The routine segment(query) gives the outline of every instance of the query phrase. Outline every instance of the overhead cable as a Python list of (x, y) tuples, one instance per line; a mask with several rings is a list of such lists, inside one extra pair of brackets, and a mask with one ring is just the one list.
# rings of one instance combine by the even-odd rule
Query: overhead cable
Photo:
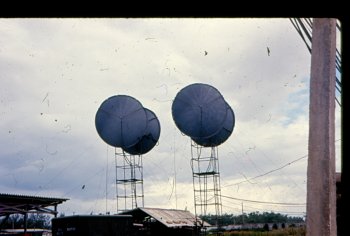
[(222, 195), (220, 196), (226, 198), (230, 199), (242, 201), (247, 202), (259, 203), (266, 204), (280, 205), (295, 206), (304, 206), (307, 204), (305, 203), (286, 203), (274, 202), (270, 202), (260, 201), (244, 199), (231, 197), (229, 196)]
[(286, 164), (278, 168), (271, 170), (267, 172), (251, 178), (245, 180), (237, 183), (231, 184), (230, 184), (223, 186), (223, 188), (226, 187), (231, 186), (238, 185), (242, 183), (251, 181), (252, 180), (269, 174), (282, 169), (298, 161), (307, 157), (309, 155), (304, 155), (306, 156), (301, 157)]

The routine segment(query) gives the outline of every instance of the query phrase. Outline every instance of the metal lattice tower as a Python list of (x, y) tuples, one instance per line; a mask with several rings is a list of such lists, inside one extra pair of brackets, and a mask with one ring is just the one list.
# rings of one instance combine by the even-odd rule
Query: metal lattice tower
[[(191, 138), (191, 164), (193, 180), (194, 200), (195, 215), (197, 219), (201, 216), (205, 216), (209, 213), (215, 216), (217, 229), (217, 234), (220, 234), (222, 209), (221, 196), (220, 177), (218, 155), (218, 146), (227, 140), (230, 136), (233, 130), (235, 122), (234, 112), (222, 95), (216, 88), (207, 84), (195, 83), (185, 87), (178, 92), (172, 104), (172, 113), (174, 121), (180, 131)], [(203, 232), (204, 221), (196, 221), (196, 226), (199, 232), (205, 234), (205, 226)]]
[(143, 177), (143, 168), (142, 155), (131, 155), (123, 151), (120, 153), (118, 153), (116, 148), (115, 154), (116, 172), (116, 182), (117, 212), (121, 212), (133, 209), (139, 207), (144, 207), (144, 200)]
[(216, 223), (218, 227), (220, 224), (220, 219), (222, 212), (221, 192), (220, 181), (219, 163), (218, 156), (218, 147), (203, 147), (196, 144), (195, 142), (191, 141), (191, 166), (192, 170), (193, 178), (194, 200), (195, 212), (196, 217), (200, 215), (207, 215), (208, 213), (215, 214), (216, 218)]

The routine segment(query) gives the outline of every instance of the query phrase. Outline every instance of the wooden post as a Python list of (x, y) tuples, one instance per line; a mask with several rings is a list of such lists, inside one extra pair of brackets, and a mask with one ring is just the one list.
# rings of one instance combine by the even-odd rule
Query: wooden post
[(28, 212), (26, 211), (24, 215), (24, 236), (26, 236), (27, 232), (27, 224), (28, 216)]
[(335, 166), (335, 78), (336, 32), (336, 19), (320, 18), (315, 18), (313, 22), (311, 64), (310, 95), (309, 122), (309, 137), (307, 177), (307, 213), (306, 222), (307, 226), (306, 231), (307, 236), (337, 236), (336, 213), (336, 189)]

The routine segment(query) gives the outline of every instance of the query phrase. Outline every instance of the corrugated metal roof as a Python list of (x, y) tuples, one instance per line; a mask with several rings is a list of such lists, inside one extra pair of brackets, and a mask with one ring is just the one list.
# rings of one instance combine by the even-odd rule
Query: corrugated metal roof
[(43, 213), (44, 212), (48, 214), (57, 214), (56, 210), (49, 209), (48, 207), (52, 206), (56, 206), (70, 199), (62, 198), (42, 197), (36, 196), (22, 195), (12, 194), (0, 193), (0, 216), (4, 216), (6, 215), (18, 213), (39, 212)]
[(41, 196), (24, 195), (18, 194), (14, 194), (0, 193), (0, 199), (5, 201), (6, 200), (12, 199), (19, 200), (24, 200), (39, 201), (43, 201), (53, 203), (53, 202), (56, 203), (56, 202), (61, 203), (70, 199), (65, 198), (43, 197)]
[[(168, 227), (194, 227), (195, 225), (196, 219), (195, 215), (188, 211), (182, 210), (169, 209), (151, 208), (138, 208), (141, 210), (163, 224)], [(207, 226), (212, 226), (208, 223), (204, 221), (204, 226), (209, 227)], [(203, 221), (197, 217), (197, 223), (199, 224)]]

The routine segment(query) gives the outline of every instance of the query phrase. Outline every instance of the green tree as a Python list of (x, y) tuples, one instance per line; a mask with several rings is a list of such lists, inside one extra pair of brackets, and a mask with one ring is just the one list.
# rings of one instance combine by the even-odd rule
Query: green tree
[[(302, 217), (291, 217), (287, 215), (283, 215), (279, 213), (269, 212), (265, 212), (261, 213), (257, 211), (256, 212), (252, 212), (248, 214), (235, 215), (226, 213), (221, 216), (219, 221), (221, 225), (239, 224), (248, 223), (300, 223), (305, 221)], [(200, 216), (201, 219), (209, 223), (209, 224), (216, 225), (216, 217), (215, 215), (207, 214), (209, 215)]]
[[(27, 228), (42, 228), (49, 229), (51, 226), (51, 217), (46, 214), (42, 214), (30, 213), (28, 214), (27, 223)], [(1, 227), (10, 229), (15, 228), (13, 229), (20, 228), (24, 228), (24, 215), (22, 214), (12, 214), (6, 219), (7, 218), (2, 219), (1, 223)]]

